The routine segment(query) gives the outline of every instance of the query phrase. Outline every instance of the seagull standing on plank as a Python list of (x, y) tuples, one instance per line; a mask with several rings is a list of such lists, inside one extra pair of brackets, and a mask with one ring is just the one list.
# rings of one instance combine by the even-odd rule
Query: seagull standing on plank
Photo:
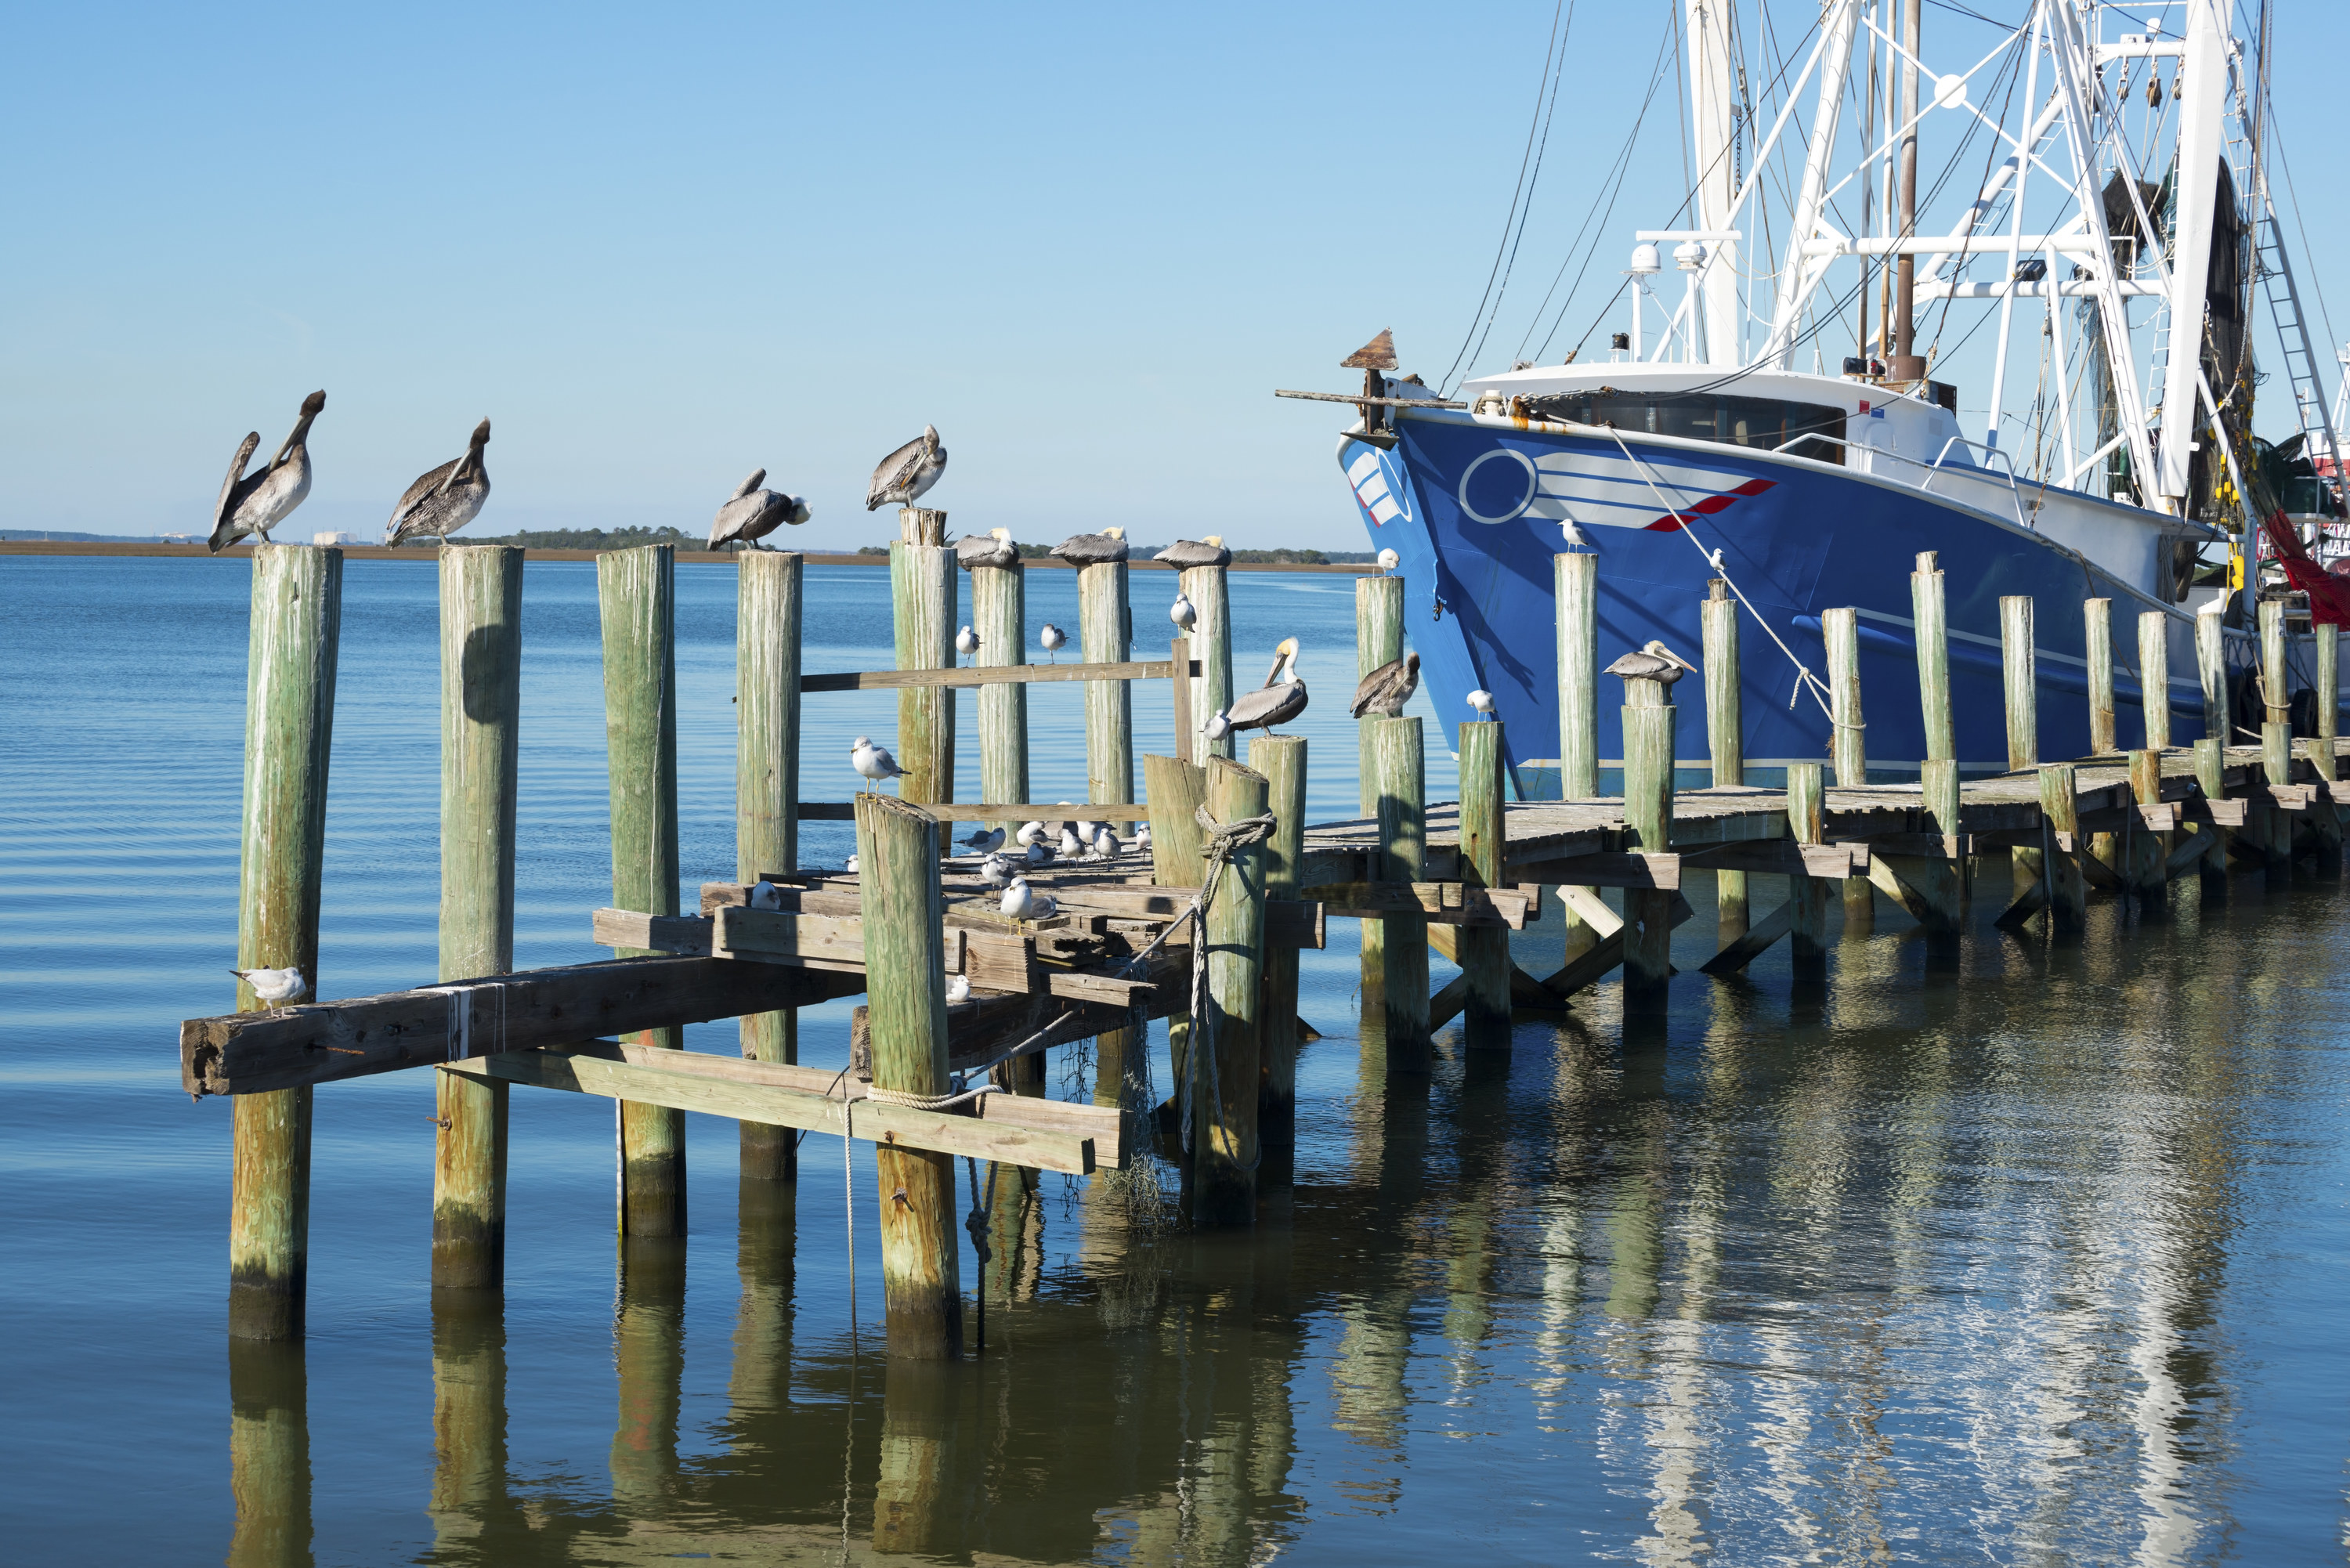
[(992, 830), (982, 828), (974, 830), (964, 842), (968, 853), (986, 857), (1000, 848), (1005, 840), (1006, 835), (1004, 828), (998, 827)]
[(999, 854), (990, 854), (982, 864), (979, 873), (982, 882), (990, 888), (1000, 888), (1008, 886), (1015, 874), (1014, 869), (1016, 862)]
[(968, 977), (961, 974), (945, 976), (944, 1000), (951, 1006), (961, 1004), (971, 1001), (971, 984)]
[(892, 501), (908, 507), (934, 486), (946, 467), (947, 455), (934, 426), (926, 425), (921, 435), (889, 453), (877, 467), (869, 484), (867, 504), (868, 512)]
[(1056, 902), (1050, 895), (1035, 892), (1024, 876), (1015, 877), (1000, 901), (999, 909), (1004, 916), (1022, 920), (1044, 919), (1052, 916), (1056, 909)]
[(273, 1010), (279, 1009), (299, 998), (307, 988), (298, 966), (278, 969), (230, 970), (233, 973), (252, 989), (256, 998)]
[(904, 776), (904, 771), (888, 750), (875, 746), (868, 737), (859, 736), (852, 747), (851, 759), (853, 767), (864, 778), (873, 783)]

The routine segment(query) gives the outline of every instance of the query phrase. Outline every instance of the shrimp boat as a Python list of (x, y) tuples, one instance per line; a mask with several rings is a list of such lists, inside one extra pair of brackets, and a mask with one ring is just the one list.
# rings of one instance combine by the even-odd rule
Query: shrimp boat
[[(2263, 519), (2324, 556), (2342, 547), (2334, 425), (2268, 181), (2267, 8), (2247, 39), (2218, 0), (2133, 5), (2036, 0), (2021, 26), (1953, 42), (1921, 36), (1919, 0), (1802, 0), (1774, 36), (1808, 36), (1784, 57), (1751, 57), (1742, 41), (1774, 36), (1727, 0), (1682, 0), (1679, 24), (1690, 107), (1689, 227), (1637, 229), (1605, 356), (1467, 376), (1446, 396), (1399, 369), (1388, 333), (1345, 363), (1366, 371), (1364, 393), (1287, 393), (1358, 406), (1336, 454), (1374, 545), (1401, 556), (1409, 629), (1440, 712), (1465, 718), (1470, 691), (1492, 692), (1520, 798), (1563, 794), (1553, 556), (1596, 555), (1599, 660), (1657, 640), (1695, 660), (1709, 593), (1736, 597), (1749, 779), (1830, 754), (1823, 611), (1856, 609), (1870, 781), (1915, 782), (1925, 753), (1909, 587), (1917, 556), (1932, 551), (1945, 574), (1957, 756), (1969, 774), (2007, 769), (2001, 598), (2031, 597), (2041, 756), (2090, 753), (2085, 599), (2109, 599), (2121, 744), (2132, 746), (2145, 701), (2168, 703), (2174, 745), (2204, 734), (2207, 709), (2194, 647), (2199, 611), (2221, 617), (2233, 720), (2258, 732), (2252, 597), (2288, 590), (2262, 563)], [(2272, 445), (2251, 434), (2255, 292), (2264, 295), (2293, 400), (2289, 440)], [(1707, 782), (1702, 681), (1679, 687), (1683, 783)], [(2155, 613), (2168, 642), (2168, 691), (2140, 691), (2138, 619)], [(1615, 702), (1601, 698), (1599, 793), (1622, 753)], [(1922, 221), (1920, 190), (1958, 192), (1939, 224)], [(1766, 192), (1794, 192), (1786, 223), (1757, 212)], [(2314, 670), (2307, 638), (2295, 639), (2296, 689)], [(1944, 169), (1919, 171), (1925, 143), (1947, 151)], [(1748, 83), (1783, 83), (1754, 102)]]

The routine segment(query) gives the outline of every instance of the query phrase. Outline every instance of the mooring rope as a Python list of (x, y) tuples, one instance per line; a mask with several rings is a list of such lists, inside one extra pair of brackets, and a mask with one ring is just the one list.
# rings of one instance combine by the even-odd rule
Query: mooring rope
[[(1180, 1146), (1187, 1154), (1192, 1152), (1191, 1106), (1201, 1057), (1206, 1057), (1216, 1133), (1230, 1140), (1222, 1112), (1220, 1076), (1214, 1056), (1213, 1009), (1209, 1005), (1206, 921), (1222, 873), (1236, 851), (1268, 842), (1278, 823), (1271, 813), (1219, 825), (1203, 805), (1195, 808), (1195, 819), (1206, 836), (1202, 846), (1203, 873), (1201, 884), (1187, 914), (1193, 925), (1193, 957), (1190, 1007), (1190, 1061), (1180, 1083), (1179, 1112)], [(1261, 1160), (1261, 1143), (1243, 1169), (1253, 1172)]]

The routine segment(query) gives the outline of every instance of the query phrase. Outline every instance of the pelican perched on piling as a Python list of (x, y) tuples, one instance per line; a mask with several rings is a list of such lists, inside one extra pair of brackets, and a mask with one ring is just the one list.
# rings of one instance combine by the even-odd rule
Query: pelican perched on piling
[(1176, 627), (1187, 632), (1195, 623), (1197, 615), (1196, 608), (1187, 597), (1180, 592), (1170, 607), (1170, 618)]
[(1610, 664), (1603, 673), (1630, 680), (1652, 680), (1668, 688), (1686, 672), (1694, 672), (1696, 667), (1672, 651), (1660, 641), (1652, 639), (1640, 649), (1626, 653)]
[(713, 552), (731, 543), (758, 548), (756, 542), (785, 524), (796, 525), (807, 522), (813, 514), (805, 498), (761, 488), (767, 472), (764, 468), (755, 470), (717, 511), (708, 545)]
[(1057, 651), (1068, 641), (1066, 633), (1055, 624), (1047, 622), (1039, 629), (1040, 643), (1048, 653), (1054, 656), (1054, 662), (1057, 662)]
[(851, 753), (852, 767), (869, 783), (904, 776), (904, 771), (888, 750), (875, 745), (868, 737), (858, 736), (853, 744)]
[(257, 535), (263, 542), (271, 542), (268, 534), (306, 499), (313, 477), (306, 437), (325, 403), (325, 393), (319, 389), (303, 400), (292, 433), (265, 467), (248, 475), (244, 468), (258, 446), (259, 432), (249, 432), (238, 449), (218, 497), (208, 547), (214, 555), (244, 537)]
[(1226, 722), (1226, 732), (1260, 728), (1270, 735), (1276, 724), (1294, 719), (1305, 711), (1308, 700), (1307, 688), (1296, 670), (1298, 640), (1290, 637), (1277, 645), (1275, 659), (1263, 687), (1237, 698), (1221, 715)]
[(391, 515), (384, 542), (386, 545), (397, 545), (411, 538), (439, 537), (445, 545), (448, 536), (470, 523), (480, 512), (491, 489), (482, 453), (490, 438), (491, 423), (485, 417), (473, 431), (466, 454), (421, 474), (401, 496)]
[(1153, 557), (1158, 561), (1180, 568), (1228, 566), (1232, 559), (1232, 553), (1224, 545), (1221, 535), (1208, 535), (1203, 541), (1178, 540)]
[(1110, 526), (1098, 533), (1080, 534), (1065, 540), (1051, 550), (1051, 555), (1078, 566), (1126, 561), (1130, 553), (1121, 526)]
[(1378, 668), (1359, 682), (1349, 712), (1358, 720), (1367, 716), (1398, 717), (1415, 691), (1419, 680), (1419, 658), (1416, 651)]
[(892, 452), (877, 466), (868, 487), (868, 511), (891, 502), (910, 506), (935, 485), (946, 467), (947, 455), (934, 426), (926, 425), (920, 436)]
[(1391, 547), (1380, 549), (1376, 558), (1376, 564), (1381, 576), (1391, 574), (1397, 570), (1400, 563), (1399, 554)]
[(980, 567), (1007, 567), (1018, 563), (1019, 554), (1008, 530), (999, 527), (983, 535), (968, 535), (957, 542), (957, 561), (965, 571)]

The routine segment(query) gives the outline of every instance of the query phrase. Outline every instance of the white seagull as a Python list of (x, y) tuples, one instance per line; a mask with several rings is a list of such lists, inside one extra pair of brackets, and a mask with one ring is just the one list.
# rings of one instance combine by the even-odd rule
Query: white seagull
[(1023, 920), (1042, 919), (1051, 917), (1055, 911), (1056, 902), (1051, 896), (1035, 891), (1024, 876), (1014, 877), (1000, 901), (1000, 911), (1007, 917)]
[(961, 974), (955, 974), (945, 977), (945, 1001), (951, 1006), (957, 1005), (969, 1002), (971, 998), (971, 984), (968, 977)]
[(780, 910), (783, 905), (782, 889), (775, 884), (762, 881), (752, 887), (747, 898), (748, 907), (757, 909)]
[(852, 854), (847, 860), (844, 868), (847, 874), (857, 875), (859, 870), (859, 859), (858, 856)]
[(1562, 532), (1565, 542), (1574, 553), (1591, 553), (1591, 547), (1586, 537), (1574, 520), (1568, 519), (1562, 522)]
[(947, 455), (934, 426), (926, 425), (921, 435), (886, 456), (874, 472), (868, 489), (868, 512), (891, 502), (909, 506), (934, 486), (946, 466)]
[(275, 1009), (281, 1008), (302, 995), (307, 987), (298, 966), (280, 969), (233, 970), (229, 971), (253, 989), (256, 999)]
[(967, 624), (959, 628), (955, 640), (955, 647), (958, 654), (967, 659), (974, 657), (980, 646), (980, 639), (972, 627)]
[(1033, 821), (1023, 825), (1016, 833), (1016, 840), (1024, 848), (1035, 846), (1045, 834), (1045, 826), (1042, 822)]
[(1220, 741), (1229, 735), (1232, 728), (1229, 709), (1214, 712), (1201, 724), (1200, 732), (1211, 742)]
[(1042, 842), (1032, 842), (1026, 846), (1025, 857), (1027, 864), (1040, 867), (1052, 862), (1055, 853), (1051, 846)]
[(1005, 841), (1006, 832), (1000, 826), (992, 830), (983, 828), (975, 829), (964, 842), (968, 852), (975, 855), (987, 856), (999, 849)]
[(854, 742), (851, 754), (852, 764), (856, 771), (868, 781), (874, 782), (904, 776), (904, 773), (888, 750), (874, 745), (868, 737), (859, 736)]
[(1397, 570), (1399, 565), (1399, 556), (1391, 546), (1379, 551), (1376, 559), (1381, 575), (1390, 574)]
[(1466, 700), (1467, 704), (1487, 721), (1492, 718), (1494, 708), (1494, 698), (1490, 691), (1480, 689), (1468, 693)]
[(1170, 607), (1170, 618), (1179, 628), (1187, 631), (1194, 625), (1196, 618), (1196, 609), (1187, 597), (1180, 592)]
[(1040, 643), (1048, 653), (1055, 656), (1054, 662), (1057, 661), (1057, 651), (1066, 644), (1066, 635), (1054, 624), (1047, 622), (1041, 628), (1039, 635)]
[(1087, 841), (1081, 838), (1074, 827), (1065, 825), (1059, 836), (1056, 851), (1061, 857), (1075, 858), (1080, 856), (1087, 848)]
[(1014, 874), (1015, 860), (1007, 858), (1000, 854), (990, 854), (979, 867), (978, 876), (983, 884), (992, 888), (1000, 888), (1007, 886)]

